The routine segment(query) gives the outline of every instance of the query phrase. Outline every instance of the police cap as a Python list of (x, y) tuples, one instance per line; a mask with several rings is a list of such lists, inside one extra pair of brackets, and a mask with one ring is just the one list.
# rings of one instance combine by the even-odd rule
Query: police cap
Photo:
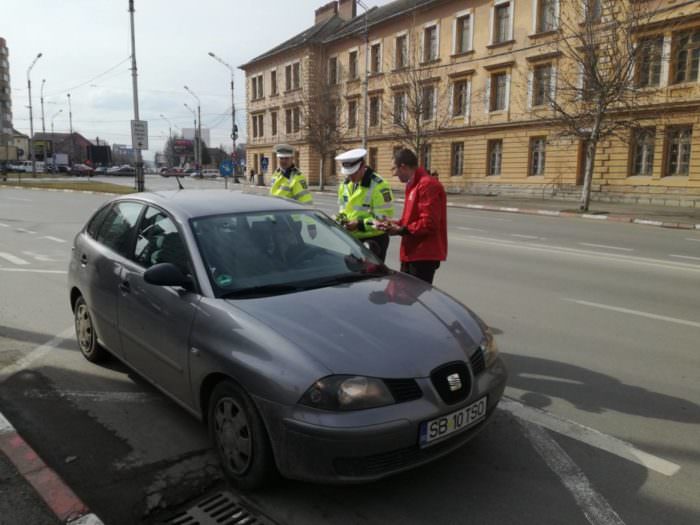
[(294, 152), (294, 148), (287, 144), (279, 144), (274, 148), (277, 158), (285, 158), (293, 157)]
[(353, 149), (336, 156), (335, 159), (341, 163), (341, 174), (347, 176), (356, 173), (368, 152), (363, 148), (356, 148), (358, 149)]

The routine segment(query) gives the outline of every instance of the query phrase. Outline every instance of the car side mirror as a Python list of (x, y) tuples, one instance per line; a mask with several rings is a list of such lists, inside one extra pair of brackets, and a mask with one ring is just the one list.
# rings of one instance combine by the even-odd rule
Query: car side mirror
[(145, 282), (158, 286), (180, 286), (190, 290), (192, 284), (192, 279), (186, 275), (175, 265), (171, 263), (166, 262), (156, 264), (147, 269), (143, 275)]

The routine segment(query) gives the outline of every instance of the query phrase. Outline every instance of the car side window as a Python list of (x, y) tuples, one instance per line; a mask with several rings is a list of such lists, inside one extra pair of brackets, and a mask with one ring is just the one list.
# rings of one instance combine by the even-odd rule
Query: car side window
[(150, 267), (155, 264), (167, 262), (175, 265), (185, 274), (190, 273), (187, 254), (185, 246), (174, 222), (162, 211), (154, 207), (148, 207), (138, 228), (134, 259), (138, 263), (146, 268)]
[(89, 223), (86, 230), (89, 236), (97, 240), (98, 233), (101, 226), (105, 218), (110, 210), (111, 205), (107, 205), (98, 211), (93, 217)]
[(97, 237), (97, 241), (110, 248), (121, 255), (128, 257), (129, 255), (130, 246), (136, 223), (140, 214), (143, 209), (143, 205), (135, 202), (121, 202), (112, 206), (106, 216), (99, 230)]

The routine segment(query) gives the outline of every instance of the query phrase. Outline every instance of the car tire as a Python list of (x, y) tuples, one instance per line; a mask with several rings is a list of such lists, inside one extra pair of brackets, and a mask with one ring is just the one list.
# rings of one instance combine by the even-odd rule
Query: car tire
[(232, 381), (226, 380), (217, 385), (210, 396), (208, 410), (208, 421), (209, 433), (220, 461), (224, 473), (231, 483), (240, 489), (253, 490), (271, 484), (278, 476), (268, 435), (263, 422), (253, 402), (243, 389)]
[(109, 357), (107, 351), (98, 343), (97, 336), (89, 309), (83, 297), (79, 296), (74, 305), (74, 321), (77, 341), (80, 350), (83, 356), (90, 362), (97, 363), (105, 360)]

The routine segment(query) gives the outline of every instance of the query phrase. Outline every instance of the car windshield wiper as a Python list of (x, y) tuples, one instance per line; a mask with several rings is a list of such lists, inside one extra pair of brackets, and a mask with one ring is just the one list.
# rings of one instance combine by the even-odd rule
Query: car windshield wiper
[(278, 295), (300, 291), (304, 289), (302, 286), (290, 284), (271, 284), (265, 285), (256, 286), (234, 290), (225, 293), (220, 297), (224, 299), (257, 296), (274, 295)]
[(365, 272), (359, 273), (351, 273), (333, 276), (325, 279), (319, 279), (313, 283), (313, 287), (320, 287), (331, 286), (339, 284), (344, 284), (364, 280), (386, 275), (386, 272)]

